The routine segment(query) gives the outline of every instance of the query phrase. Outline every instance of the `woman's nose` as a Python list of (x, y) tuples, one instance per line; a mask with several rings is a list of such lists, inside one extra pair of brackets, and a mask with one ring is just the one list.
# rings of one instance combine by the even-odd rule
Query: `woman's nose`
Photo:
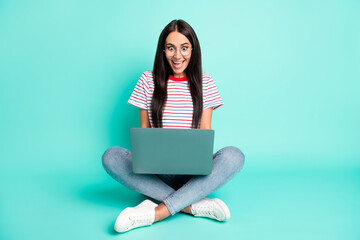
[(181, 54), (180, 49), (176, 49), (175, 52), (174, 57), (177, 58), (181, 58), (182, 55)]

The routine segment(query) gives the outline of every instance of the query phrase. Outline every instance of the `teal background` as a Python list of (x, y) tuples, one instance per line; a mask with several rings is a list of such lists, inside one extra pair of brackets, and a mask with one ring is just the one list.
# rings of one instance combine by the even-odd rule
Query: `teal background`
[[(147, 1), (39, 1), (17, 1), (1, 0), (0, 6), (0, 239), (174, 239), (360, 239), (360, 152), (359, 147), (360, 123), (360, 2), (355, 0), (305, 1)], [(152, 68), (157, 41), (161, 31), (167, 23), (176, 18), (186, 20), (195, 30), (201, 43), (204, 71), (212, 75), (226, 104), (214, 112), (215, 149), (230, 145), (239, 146), (247, 157), (244, 170), (225, 186), (210, 196), (222, 198), (228, 205), (233, 216), (228, 222), (222, 223), (179, 214), (153, 226), (132, 231), (119, 236), (112, 231), (114, 221), (118, 213), (126, 207), (137, 205), (144, 197), (125, 188), (110, 178), (101, 167), (101, 154), (110, 146), (121, 146), (129, 148), (129, 128), (139, 126), (138, 110), (126, 103), (141, 73)]]

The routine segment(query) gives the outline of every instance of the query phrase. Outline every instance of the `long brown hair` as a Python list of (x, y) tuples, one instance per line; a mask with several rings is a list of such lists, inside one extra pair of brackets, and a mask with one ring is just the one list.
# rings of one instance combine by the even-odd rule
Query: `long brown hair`
[(182, 20), (173, 20), (164, 28), (160, 35), (157, 47), (153, 71), (153, 76), (155, 87), (151, 104), (151, 115), (154, 128), (162, 128), (162, 121), (163, 111), (167, 97), (167, 90), (168, 78), (173, 72), (165, 56), (165, 40), (170, 33), (176, 31), (186, 36), (192, 45), (192, 53), (189, 64), (185, 70), (186, 75), (188, 79), (188, 83), (193, 103), (192, 128), (199, 128), (202, 113), (203, 105), (202, 74), (201, 53), (199, 42), (194, 30), (189, 24)]

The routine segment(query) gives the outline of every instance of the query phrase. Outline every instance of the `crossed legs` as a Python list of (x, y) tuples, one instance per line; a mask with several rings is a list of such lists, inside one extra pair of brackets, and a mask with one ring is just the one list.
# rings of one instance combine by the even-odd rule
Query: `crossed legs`
[(132, 172), (131, 152), (121, 147), (110, 147), (104, 154), (102, 158), (104, 168), (110, 176), (123, 185), (130, 189), (157, 200), (162, 203), (155, 207), (155, 214), (154, 221), (159, 221), (180, 211), (191, 214), (191, 204), (195, 203), (215, 191), (222, 186), (237, 174), (242, 169), (244, 162), (244, 155), (237, 147), (227, 147), (223, 148), (214, 154), (213, 159), (213, 168), (211, 174), (204, 176), (159, 175), (149, 174), (136, 174)]

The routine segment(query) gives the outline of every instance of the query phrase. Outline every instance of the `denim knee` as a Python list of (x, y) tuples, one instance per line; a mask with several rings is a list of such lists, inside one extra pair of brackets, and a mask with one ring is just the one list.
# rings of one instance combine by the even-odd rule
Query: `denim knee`
[(131, 153), (127, 150), (123, 148), (119, 147), (109, 147), (104, 153), (102, 157), (102, 163), (104, 168), (107, 172), (120, 164), (121, 164), (122, 157), (127, 155)]
[(223, 157), (224, 161), (224, 165), (225, 164), (231, 169), (237, 172), (238, 172), (243, 168), (245, 157), (244, 155), (239, 148), (233, 146), (229, 146), (222, 149), (221, 148), (221, 153)]

